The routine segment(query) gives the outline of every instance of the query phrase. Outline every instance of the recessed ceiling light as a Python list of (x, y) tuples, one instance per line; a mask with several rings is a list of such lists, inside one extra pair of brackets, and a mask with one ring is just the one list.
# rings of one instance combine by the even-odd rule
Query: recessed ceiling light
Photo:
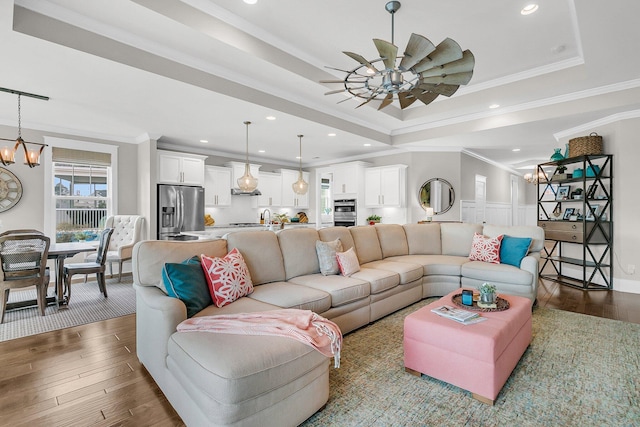
[(370, 143), (366, 143), (364, 144), (363, 145), (363, 146), (368, 147), (372, 146), (371, 145)]
[(522, 150), (519, 148), (515, 148), (511, 150), (514, 152), (518, 152)]
[(203, 139), (201, 139), (200, 142), (203, 143), (207, 143), (210, 141)]
[(261, 153), (265, 153), (265, 150), (260, 150), (257, 152)]
[(267, 116), (266, 119), (269, 120), (276, 120), (276, 117), (274, 116)]
[(500, 105), (498, 104), (492, 104), (488, 107), (491, 109), (495, 109), (500, 107)]
[(333, 137), (337, 136), (336, 135), (336, 133), (329, 133), (328, 136)]
[(537, 4), (534, 3), (526, 5), (521, 11), (521, 14), (524, 15), (528, 15), (533, 13), (537, 11), (539, 7)]
[(252, 5), (257, 3), (257, 0), (244, 0), (245, 3), (248, 4)]
[(302, 158), (300, 156), (296, 156), (296, 159), (299, 160)]

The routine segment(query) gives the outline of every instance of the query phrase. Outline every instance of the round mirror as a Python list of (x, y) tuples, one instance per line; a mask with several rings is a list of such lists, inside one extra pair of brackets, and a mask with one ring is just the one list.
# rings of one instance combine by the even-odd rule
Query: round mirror
[(451, 209), (454, 203), (455, 195), (452, 185), (446, 180), (439, 178), (433, 178), (426, 181), (421, 187), (418, 194), (419, 202), (423, 209), (432, 208), (435, 215), (444, 213)]

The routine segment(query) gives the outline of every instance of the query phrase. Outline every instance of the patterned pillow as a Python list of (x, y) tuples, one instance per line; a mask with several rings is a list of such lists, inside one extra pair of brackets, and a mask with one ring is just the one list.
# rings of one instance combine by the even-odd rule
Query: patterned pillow
[(360, 270), (359, 262), (356, 254), (352, 247), (344, 252), (337, 252), (336, 255), (341, 274), (344, 276), (349, 276), (354, 273)]
[(473, 238), (471, 251), (469, 257), (470, 261), (480, 261), (499, 264), (500, 262), (500, 248), (503, 235), (500, 235), (494, 238), (490, 238), (476, 232)]
[(340, 270), (337, 260), (336, 253), (343, 251), (341, 240), (337, 239), (329, 242), (316, 241), (316, 248), (321, 274), (325, 276), (339, 274)]
[(201, 255), (201, 262), (209, 288), (212, 300), (217, 307), (221, 307), (253, 292), (253, 284), (246, 264), (240, 252), (235, 248), (222, 258)]

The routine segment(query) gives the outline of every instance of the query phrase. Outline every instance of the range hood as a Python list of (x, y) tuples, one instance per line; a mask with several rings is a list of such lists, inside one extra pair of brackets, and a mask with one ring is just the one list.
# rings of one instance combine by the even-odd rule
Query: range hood
[(254, 190), (250, 192), (241, 191), (241, 190), (236, 188), (232, 188), (231, 191), (231, 195), (235, 195), (254, 196), (260, 196), (262, 193), (257, 189)]

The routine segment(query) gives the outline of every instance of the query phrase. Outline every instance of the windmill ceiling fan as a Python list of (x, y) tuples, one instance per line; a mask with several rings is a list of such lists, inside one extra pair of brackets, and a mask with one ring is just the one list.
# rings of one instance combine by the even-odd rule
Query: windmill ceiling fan
[(392, 38), (390, 43), (380, 39), (372, 39), (381, 58), (370, 61), (357, 53), (342, 51), (361, 65), (349, 71), (330, 67), (335, 70), (347, 73), (343, 80), (324, 80), (319, 83), (336, 83), (343, 84), (345, 88), (324, 93), (327, 95), (344, 92), (350, 94), (349, 98), (338, 102), (343, 102), (350, 98), (364, 100), (356, 109), (372, 101), (380, 101), (379, 110), (391, 104), (396, 95), (402, 110), (418, 100), (427, 105), (441, 95), (449, 97), (455, 93), (460, 85), (466, 85), (472, 78), (475, 61), (473, 54), (468, 50), (463, 51), (454, 40), (447, 38), (436, 46), (424, 36), (412, 33), (402, 56), (398, 56), (398, 47), (394, 45), (394, 16), (401, 6), (400, 1), (390, 1), (384, 7), (392, 15)]

